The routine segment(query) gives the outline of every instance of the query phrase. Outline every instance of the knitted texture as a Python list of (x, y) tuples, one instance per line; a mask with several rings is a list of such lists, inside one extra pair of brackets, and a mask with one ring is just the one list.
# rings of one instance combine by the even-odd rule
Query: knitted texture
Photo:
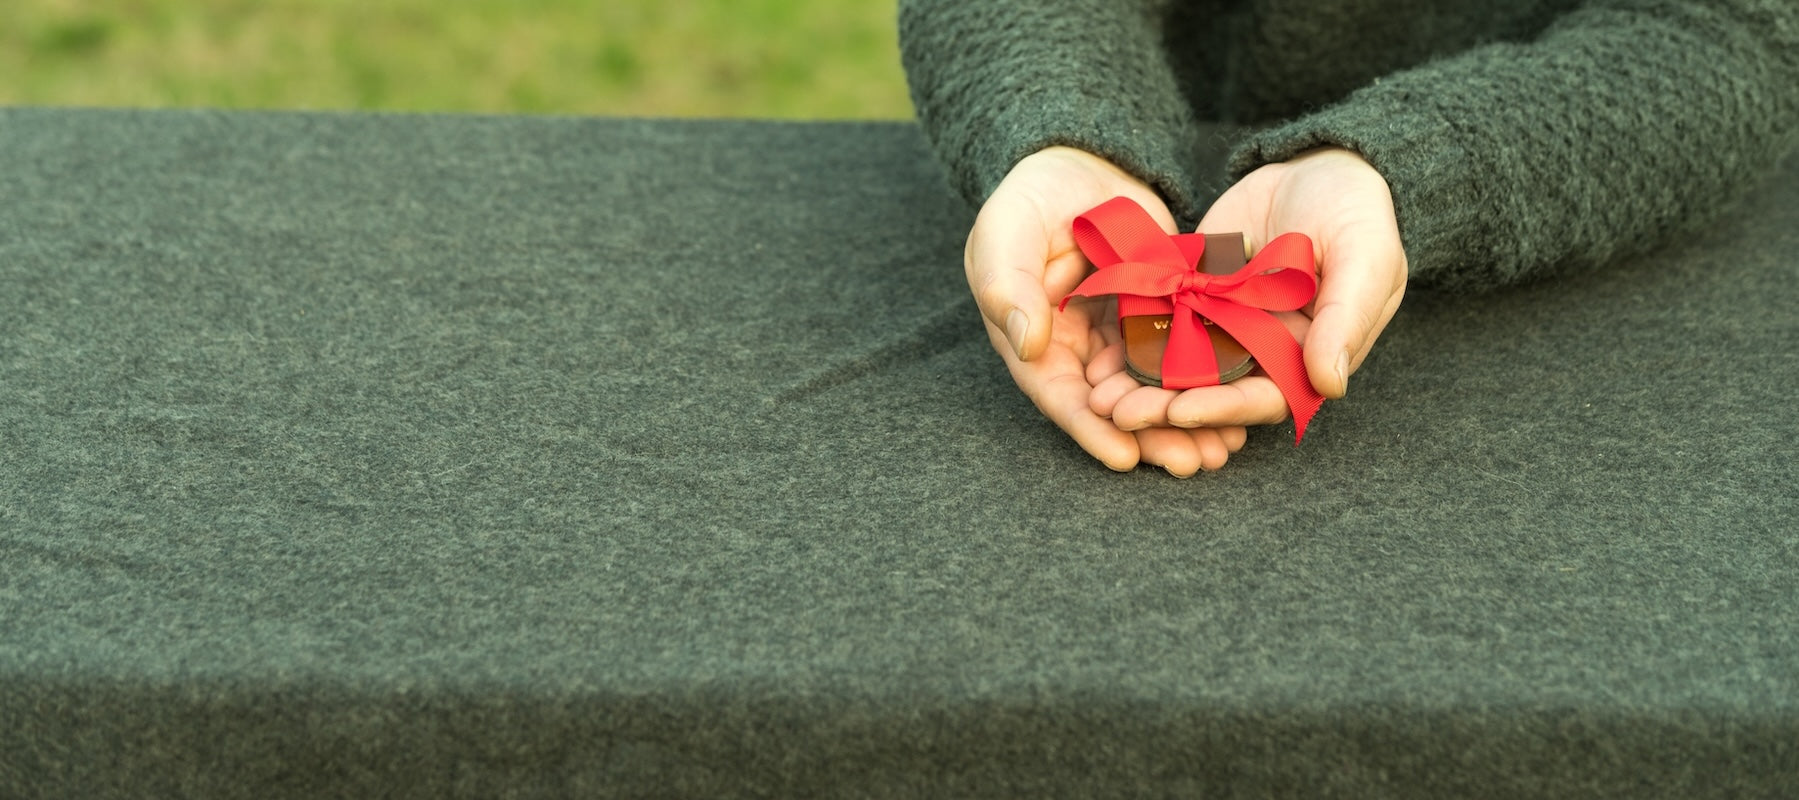
[(1274, 127), (1234, 138), (1228, 178), (1326, 144), (1356, 149), (1383, 174), (1390, 186), (1415, 281), (1470, 289), (1515, 281), (1557, 265), (1586, 266), (1617, 260), (1714, 220), (1799, 143), (1799, 4), (1784, 0), (1622, 0), (1584, 3), (1424, 2), (1417, 0), (1333, 0), (1237, 3), (1225, 9), (1163, 1), (1049, 0), (1024, 9), (1003, 0), (903, 0), (900, 15), (904, 60), (920, 118), (963, 195), (978, 204), (1020, 157), (1050, 145), (1072, 145), (1113, 160), (1160, 190), (1184, 225), (1191, 224), (1220, 189), (1215, 168), (1198, 159), (1197, 120)]

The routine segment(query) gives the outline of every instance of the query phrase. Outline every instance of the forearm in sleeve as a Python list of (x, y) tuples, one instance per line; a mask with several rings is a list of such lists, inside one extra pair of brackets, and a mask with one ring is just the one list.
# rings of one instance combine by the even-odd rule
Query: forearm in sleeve
[(972, 203), (981, 204), (1018, 160), (1050, 145), (1069, 145), (1100, 155), (1151, 184), (1183, 219), (1196, 220), (1201, 210), (1195, 197), (1195, 122), (1164, 56), (1162, 25), (1168, 0), (900, 0), (899, 39), (916, 113), (957, 190)]
[(1799, 145), (1799, 4), (1788, 0), (1591, 2), (1558, 21), (1531, 43), (1490, 45), (1382, 79), (1333, 106), (1252, 137), (1233, 154), (1229, 169), (1235, 177), (1322, 145), (1339, 145), (1358, 151), (1386, 177), (1392, 190), (1413, 277), (1423, 283), (1470, 289), (1518, 280), (1556, 265), (1579, 268), (1614, 260), (1710, 220)]

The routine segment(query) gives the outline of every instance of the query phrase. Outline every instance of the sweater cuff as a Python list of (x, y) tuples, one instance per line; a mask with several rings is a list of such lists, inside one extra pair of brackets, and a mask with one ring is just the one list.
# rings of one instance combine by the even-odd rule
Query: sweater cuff
[(1110, 162), (1148, 184), (1164, 200), (1183, 229), (1191, 227), (1205, 211), (1195, 189), (1199, 187), (1190, 147), (1180, 132), (1191, 133), (1186, 121), (1147, 119), (1143, 109), (1123, 108), (1084, 97), (1067, 97), (1044, 93), (1025, 97), (1010, 109), (985, 122), (985, 130), (964, 132), (957, 151), (946, 160), (964, 167), (955, 177), (960, 191), (978, 207), (986, 200), (1015, 165), (1025, 157), (1051, 146), (1066, 146), (1089, 152)]
[(1402, 90), (1389, 91), (1378, 85), (1359, 91), (1338, 105), (1249, 136), (1231, 154), (1226, 167), (1233, 182), (1262, 165), (1289, 160), (1316, 147), (1336, 146), (1357, 152), (1379, 172), (1388, 183), (1411, 278), (1421, 284), (1450, 289), (1479, 289), (1506, 282), (1510, 276), (1494, 274), (1494, 260), (1478, 251), (1481, 243), (1495, 241), (1494, 221), (1484, 218), (1479, 209), (1491, 207), (1479, 197), (1484, 180), (1482, 163), (1466, 148), (1467, 138), (1447, 115), (1418, 93)]

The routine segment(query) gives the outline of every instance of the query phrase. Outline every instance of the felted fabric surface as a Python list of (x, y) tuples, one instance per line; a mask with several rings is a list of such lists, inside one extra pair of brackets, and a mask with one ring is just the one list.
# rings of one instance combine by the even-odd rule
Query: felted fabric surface
[(1290, 426), (1261, 429), (1223, 471), (1180, 482), (1152, 469), (1114, 475), (1081, 453), (1016, 391), (986, 340), (958, 267), (970, 212), (946, 185), (914, 125), (9, 109), (0, 119), (0, 797), (1261, 796), (1778, 797), (1799, 786), (1799, 569), (1793, 395), (1799, 380), (1799, 172), (1785, 167), (1709, 232), (1629, 263), (1475, 297), (1411, 295), (1367, 364), (1295, 449)]

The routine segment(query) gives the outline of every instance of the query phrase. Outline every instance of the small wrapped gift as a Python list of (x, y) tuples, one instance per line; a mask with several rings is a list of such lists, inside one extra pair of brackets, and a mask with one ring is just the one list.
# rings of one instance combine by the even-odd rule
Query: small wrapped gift
[[(1163, 387), (1162, 366), (1173, 325), (1173, 303), (1170, 298), (1120, 295), (1118, 299), (1121, 334), (1126, 347), (1126, 370), (1142, 384)], [(1190, 380), (1171, 378), (1170, 383), (1199, 386), (1230, 382), (1249, 373), (1254, 365), (1254, 358), (1236, 339), (1208, 319), (1201, 318), (1216, 364), (1216, 380), (1201, 377)], [(1242, 233), (1204, 234), (1197, 257), (1184, 251), (1182, 256), (1198, 259), (1197, 271), (1212, 276), (1230, 275), (1245, 266), (1247, 261), (1246, 242)], [(1192, 242), (1196, 234), (1179, 237), (1179, 241)], [(1192, 388), (1172, 385), (1167, 388)]]
[(1074, 220), (1074, 236), (1081, 251), (1097, 268), (1066, 298), (1117, 295), (1120, 331), (1125, 345), (1127, 371), (1141, 383), (1173, 389), (1212, 386), (1242, 377), (1258, 364), (1283, 394), (1295, 419), (1297, 444), (1324, 398), (1313, 387), (1305, 370), (1301, 346), (1271, 312), (1297, 310), (1310, 302), (1318, 288), (1311, 243), (1303, 234), (1285, 233), (1248, 259), (1242, 235), (1167, 234), (1135, 201), (1117, 196)]

